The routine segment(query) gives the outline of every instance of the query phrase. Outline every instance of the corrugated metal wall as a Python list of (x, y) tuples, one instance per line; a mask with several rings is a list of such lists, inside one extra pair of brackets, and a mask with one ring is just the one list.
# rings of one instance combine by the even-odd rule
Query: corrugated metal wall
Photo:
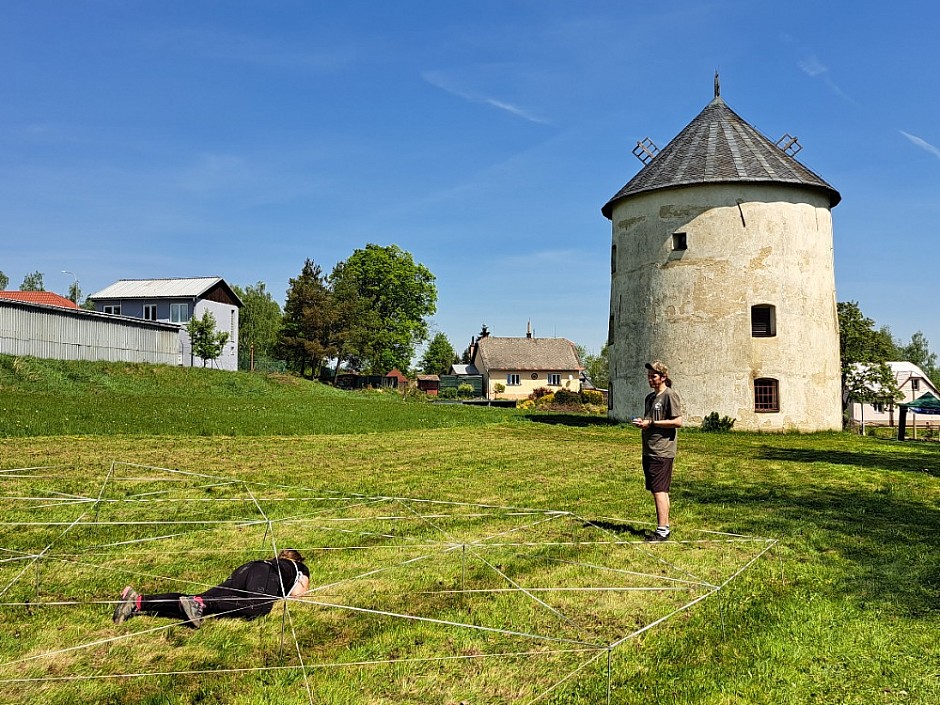
[(0, 354), (71, 360), (94, 360), (140, 362), (175, 365), (179, 364), (180, 345), (178, 328), (174, 326), (119, 317), (82, 310), (65, 309), (0, 300)]

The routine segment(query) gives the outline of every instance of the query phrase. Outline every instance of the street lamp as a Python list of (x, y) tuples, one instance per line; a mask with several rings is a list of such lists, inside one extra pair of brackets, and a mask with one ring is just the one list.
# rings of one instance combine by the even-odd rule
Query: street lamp
[(79, 281), (76, 274), (70, 271), (66, 270), (61, 270), (62, 273), (67, 274), (73, 276), (73, 284), (70, 288), (69, 294), (74, 296), (73, 302), (78, 304), (77, 298), (79, 297), (80, 293), (79, 285)]

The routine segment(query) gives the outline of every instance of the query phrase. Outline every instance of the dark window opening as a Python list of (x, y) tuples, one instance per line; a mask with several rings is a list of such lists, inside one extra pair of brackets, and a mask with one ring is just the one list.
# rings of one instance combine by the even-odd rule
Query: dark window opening
[(763, 413), (779, 411), (779, 396), (778, 381), (770, 378), (762, 378), (754, 381), (754, 404), (755, 412)]
[(772, 337), (776, 335), (775, 316), (775, 307), (771, 305), (756, 305), (751, 307), (751, 319), (752, 337)]
[(678, 232), (673, 234), (672, 238), (673, 240), (673, 250), (685, 250), (688, 248), (687, 241), (687, 234), (684, 232)]
[(611, 248), (611, 272), (616, 274), (617, 268), (617, 247), (614, 243)]

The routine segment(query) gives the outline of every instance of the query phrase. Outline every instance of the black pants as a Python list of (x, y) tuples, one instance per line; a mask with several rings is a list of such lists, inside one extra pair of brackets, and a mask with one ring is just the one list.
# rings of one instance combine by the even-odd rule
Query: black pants
[[(279, 597), (264, 594), (270, 569), (256, 563), (248, 563), (236, 569), (225, 582), (198, 595), (204, 603), (204, 615), (217, 615), (224, 617), (251, 619), (268, 614)], [(181, 593), (141, 595), (140, 612), (149, 614), (177, 619), (187, 619), (179, 603), (179, 598), (185, 596)]]

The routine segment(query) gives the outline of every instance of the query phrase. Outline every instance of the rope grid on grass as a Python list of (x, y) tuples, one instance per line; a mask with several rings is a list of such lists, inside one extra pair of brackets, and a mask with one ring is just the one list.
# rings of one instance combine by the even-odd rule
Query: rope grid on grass
[[(45, 520), (11, 520), (0, 522), (0, 567), (13, 566), (14, 576), (0, 576), (0, 597), (26, 584), (24, 577), (33, 566), (56, 565), (66, 569), (98, 571), (139, 580), (208, 588), (214, 585), (126, 566), (129, 559), (146, 564), (155, 556), (144, 545), (171, 546), (175, 555), (277, 555), (279, 542), (307, 553), (358, 552), (368, 555), (410, 551), (420, 554), (360, 567), (346, 575), (312, 584), (306, 596), (285, 598), (280, 630), (282, 649), (288, 626), (295, 664), (117, 673), (102, 672), (64, 676), (56, 674), (0, 676), (0, 683), (53, 682), (275, 671), (298, 671), (310, 704), (314, 702), (310, 673), (324, 669), (361, 668), (369, 666), (569, 657), (578, 663), (537, 684), (525, 704), (540, 702), (607, 654), (607, 696), (610, 700), (610, 658), (616, 648), (719, 592), (769, 551), (776, 540), (717, 531), (697, 531), (708, 538), (667, 542), (675, 548), (755, 550), (742, 557), (730, 575), (698, 576), (679, 550), (668, 560), (657, 547), (623, 539), (611, 528), (649, 523), (610, 517), (587, 519), (568, 511), (408, 497), (329, 492), (301, 486), (261, 482), (113, 460), (94, 494), (29, 486), (19, 495), (10, 485), (71, 480), (68, 465), (0, 469), (0, 507), (11, 507), (23, 516), (38, 511), (79, 509), (78, 516)], [(497, 636), (530, 643), (563, 644), (560, 648), (344, 660), (310, 659), (305, 646), (303, 610), (338, 612)], [(487, 624), (485, 616), (456, 619), (424, 614), (412, 599), (421, 595), (472, 598), (520, 597), (522, 614), (534, 614), (531, 630)], [(592, 601), (628, 594), (690, 594), (683, 603), (639, 626), (607, 625), (589, 610), (606, 606)], [(134, 640), (147, 645), (149, 637), (180, 625), (172, 623), (26, 655), (1, 663), (2, 670), (66, 654), (93, 653), (100, 647)], [(458, 589), (412, 589), (406, 581), (422, 563), (431, 570), (459, 552)], [(227, 547), (193, 550), (172, 545), (177, 539), (209, 538), (230, 530), (264, 532), (261, 548)], [(0, 600), (0, 608), (40, 608), (114, 605), (117, 601), (97, 599), (41, 599), (38, 579), (33, 598)], [(391, 581), (392, 590), (371, 593), (371, 599), (401, 599), (407, 609), (357, 604), (370, 595), (360, 590), (380, 575)], [(655, 565), (658, 571), (629, 570), (617, 562), (629, 560), (626, 550)], [(62, 529), (34, 547), (19, 546), (12, 539)], [(101, 532), (133, 532), (121, 540), (81, 545)], [(477, 580), (493, 580), (495, 585), (465, 586), (466, 560), (472, 560)], [(136, 511), (176, 512), (175, 518), (136, 517)], [(320, 537), (316, 546), (287, 541), (297, 534)], [(549, 603), (566, 595), (585, 595), (588, 602)], [(253, 516), (230, 515), (241, 507), (254, 509)], [(652, 584), (605, 583), (635, 578)], [(138, 533), (171, 526), (176, 530), (145, 535)], [(343, 545), (342, 537), (363, 539), (358, 545)], [(525, 533), (537, 537), (532, 540), (505, 540)], [(220, 497), (193, 496), (193, 492), (231, 494)], [(587, 584), (563, 584), (584, 574)], [(161, 489), (133, 492), (139, 486), (156, 485)], [(225, 617), (225, 613), (206, 615), (206, 621)], [(290, 513), (295, 503), (307, 511)], [(553, 619), (540, 625), (539, 614)], [(539, 577), (539, 568), (548, 570), (548, 577)], [(328, 545), (332, 535), (340, 545)]]

